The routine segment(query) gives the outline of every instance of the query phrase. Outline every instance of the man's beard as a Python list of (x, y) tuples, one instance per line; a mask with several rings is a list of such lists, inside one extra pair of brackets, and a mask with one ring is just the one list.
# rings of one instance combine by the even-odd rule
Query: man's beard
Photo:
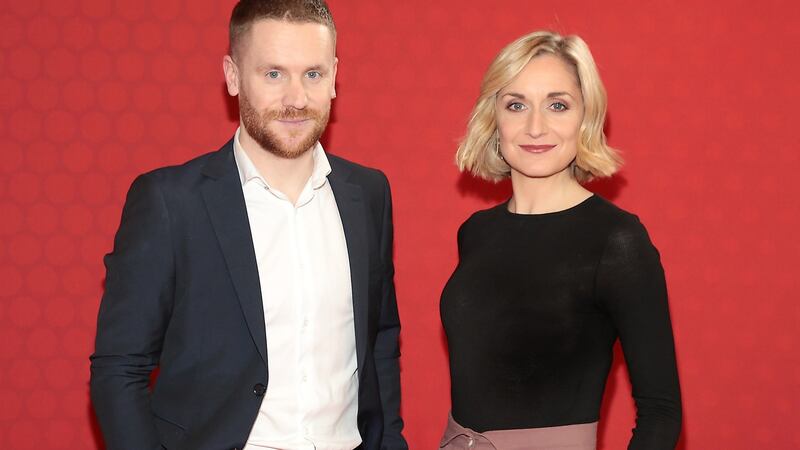
[[(242, 123), (249, 135), (265, 150), (275, 155), (283, 158), (294, 159), (299, 157), (312, 148), (322, 135), (329, 120), (330, 111), (329, 107), (322, 111), (314, 110), (309, 108), (303, 109), (297, 109), (291, 106), (280, 110), (267, 109), (260, 112), (253, 107), (244, 93), (239, 92), (239, 106)], [(276, 120), (313, 120), (314, 126), (310, 132), (297, 130), (290, 134), (290, 138), (296, 138), (299, 133), (308, 133), (305, 139), (298, 140), (293, 143), (283, 141), (274, 131), (269, 128), (270, 122)]]

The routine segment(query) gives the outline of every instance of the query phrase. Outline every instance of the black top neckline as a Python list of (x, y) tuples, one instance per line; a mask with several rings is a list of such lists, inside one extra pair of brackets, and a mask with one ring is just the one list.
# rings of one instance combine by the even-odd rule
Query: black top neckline
[(494, 209), (499, 209), (504, 216), (518, 218), (521, 220), (534, 220), (538, 218), (543, 218), (560, 216), (574, 213), (595, 202), (600, 197), (595, 194), (591, 194), (590, 196), (578, 203), (570, 207), (557, 211), (542, 213), (530, 213), (532, 214), (510, 212), (508, 206), (511, 199), (510, 198), (501, 204), (497, 205)]

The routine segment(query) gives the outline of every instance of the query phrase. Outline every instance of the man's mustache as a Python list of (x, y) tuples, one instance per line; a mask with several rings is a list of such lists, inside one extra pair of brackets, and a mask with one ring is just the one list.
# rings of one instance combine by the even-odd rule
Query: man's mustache
[(272, 110), (267, 113), (267, 118), (271, 120), (295, 120), (318, 119), (321, 117), (321, 113), (315, 110), (306, 108), (304, 109), (299, 109), (292, 107), (288, 107), (280, 110)]

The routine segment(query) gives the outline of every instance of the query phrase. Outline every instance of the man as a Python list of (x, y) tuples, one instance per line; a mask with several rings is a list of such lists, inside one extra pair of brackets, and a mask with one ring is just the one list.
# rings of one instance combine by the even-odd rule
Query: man
[[(222, 61), (229, 94), (239, 97), (240, 125), (233, 139), (219, 150), (177, 167), (163, 168), (138, 177), (130, 188), (112, 253), (106, 256), (106, 288), (99, 312), (96, 349), (92, 356), (91, 397), (109, 449), (406, 449), (399, 414), (398, 318), (393, 281), (391, 199), (384, 174), (326, 154), (318, 141), (327, 124), (336, 77), (335, 28), (327, 5), (321, 0), (242, 0), (234, 7), (230, 27), (230, 54)], [(161, 370), (151, 395), (148, 387), (150, 374), (158, 364)]]

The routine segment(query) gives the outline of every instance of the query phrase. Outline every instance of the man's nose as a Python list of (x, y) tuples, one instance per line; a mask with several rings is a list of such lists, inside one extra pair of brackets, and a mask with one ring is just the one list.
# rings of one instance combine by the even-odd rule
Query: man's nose
[(304, 109), (308, 103), (308, 95), (305, 87), (301, 79), (293, 79), (286, 85), (286, 90), (284, 94), (283, 101), (283, 106), (290, 106), (296, 109)]

